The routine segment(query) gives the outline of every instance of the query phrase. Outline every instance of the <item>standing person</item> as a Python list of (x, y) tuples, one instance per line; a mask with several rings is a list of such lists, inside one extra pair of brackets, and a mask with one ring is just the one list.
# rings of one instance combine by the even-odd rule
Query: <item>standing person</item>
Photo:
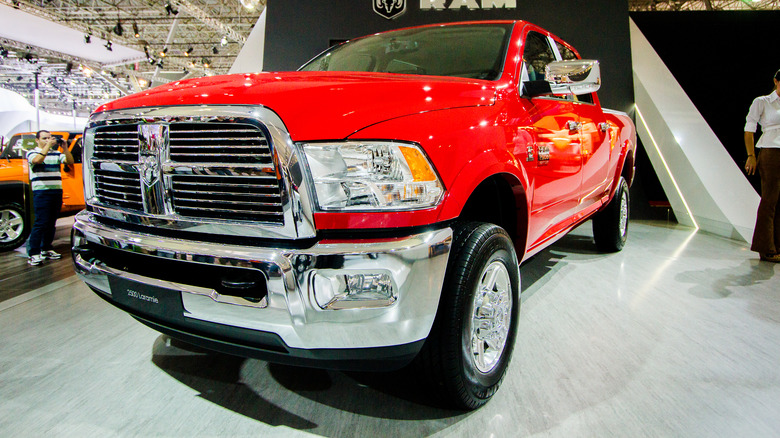
[[(762, 260), (778, 263), (780, 259), (780, 119), (780, 69), (774, 75), (774, 89), (769, 95), (756, 98), (753, 102), (747, 115), (744, 136), (748, 157), (745, 167), (747, 174), (753, 175), (757, 168), (760, 174), (762, 195), (757, 214), (757, 218), (752, 242), (751, 250), (759, 253)], [(754, 134), (759, 123), (761, 125), (763, 133), (754, 148)], [(759, 147), (760, 151), (756, 159), (755, 148)]]
[[(49, 131), (41, 130), (36, 133), (36, 139), (37, 147), (27, 152), (27, 159), (29, 163), (29, 173), (33, 194), (33, 203), (35, 219), (27, 246), (28, 254), (28, 262), (32, 267), (40, 264), (46, 259), (58, 259), (62, 256), (54, 251), (52, 245), (56, 228), (56, 223), (62, 204), (63, 191), (60, 164), (73, 164), (74, 160), (70, 152), (62, 139), (53, 137)], [(58, 151), (61, 147), (62, 152)]]

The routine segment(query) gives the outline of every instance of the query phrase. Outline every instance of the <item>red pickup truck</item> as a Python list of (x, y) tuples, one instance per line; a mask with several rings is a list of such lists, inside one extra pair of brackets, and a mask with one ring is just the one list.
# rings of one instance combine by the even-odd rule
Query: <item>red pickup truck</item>
[(588, 219), (593, 219), (595, 246), (605, 251), (620, 251), (628, 234), (629, 188), (634, 173), (635, 129), (626, 114), (601, 109), (596, 91), (601, 86), (598, 62), (580, 59), (575, 49), (545, 30), (524, 21), (491, 21), (416, 27), (359, 38), (329, 49), (295, 72), (240, 74), (175, 82), (105, 104), (92, 115), (84, 139), (86, 210), (75, 218), (72, 247), (76, 272), (97, 294), (145, 324), (171, 336), (215, 350), (282, 363), (338, 369), (394, 369), (414, 362), (446, 401), (466, 410), (481, 406), (498, 390), (513, 351), (520, 305), (520, 263)]

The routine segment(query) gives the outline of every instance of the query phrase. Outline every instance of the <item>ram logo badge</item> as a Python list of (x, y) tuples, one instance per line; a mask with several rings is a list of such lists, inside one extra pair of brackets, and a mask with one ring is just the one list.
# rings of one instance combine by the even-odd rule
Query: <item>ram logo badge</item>
[(373, 8), (376, 13), (389, 20), (397, 18), (406, 12), (406, 0), (373, 0)]

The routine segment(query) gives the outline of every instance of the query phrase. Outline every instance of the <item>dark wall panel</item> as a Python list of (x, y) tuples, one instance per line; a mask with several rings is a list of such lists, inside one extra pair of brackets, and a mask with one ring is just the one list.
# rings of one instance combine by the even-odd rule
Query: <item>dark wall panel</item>
[[(632, 18), (686, 92), (735, 161), (742, 166), (746, 157), (743, 139), (745, 119), (751, 103), (757, 96), (770, 94), (773, 85), (772, 76), (780, 67), (780, 58), (777, 54), (780, 11), (703, 11), (699, 12), (654, 12), (632, 13)], [(750, 177), (751, 183), (757, 188), (760, 184), (758, 177)]]
[(311, 58), (328, 47), (330, 41), (347, 39), (387, 30), (431, 23), (496, 19), (522, 19), (537, 24), (557, 35), (577, 48), (583, 57), (601, 60), (603, 85), (599, 95), (604, 106), (629, 112), (633, 104), (633, 91), (631, 67), (627, 0), (517, 0), (517, 9), (470, 10), (466, 8), (445, 11), (421, 10), (419, 0), (407, 0), (407, 12), (395, 20), (388, 20), (373, 12), (372, 0), (268, 0), (264, 71), (294, 70)]

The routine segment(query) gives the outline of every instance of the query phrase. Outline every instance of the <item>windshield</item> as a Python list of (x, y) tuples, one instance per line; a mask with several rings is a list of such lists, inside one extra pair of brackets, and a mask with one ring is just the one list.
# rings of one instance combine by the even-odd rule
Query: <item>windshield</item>
[(493, 80), (500, 78), (506, 50), (512, 27), (511, 23), (504, 24), (489, 24), (457, 25), (409, 29), (379, 34), (357, 39), (335, 47), (319, 55), (300, 68), (300, 71), (332, 71), (377, 72), (460, 77)]

